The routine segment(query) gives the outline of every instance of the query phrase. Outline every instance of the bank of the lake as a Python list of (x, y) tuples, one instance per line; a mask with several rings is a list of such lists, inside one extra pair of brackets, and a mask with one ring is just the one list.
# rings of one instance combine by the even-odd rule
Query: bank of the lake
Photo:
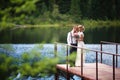
[[(10, 27), (10, 26), (1, 28), (0, 33), (1, 38), (0, 39), (0, 43), (49, 43), (58, 42), (62, 42), (66, 43), (66, 41), (67, 33), (72, 29), (73, 25), (77, 24), (79, 23), (74, 23), (60, 22), (62, 23), (48, 24), (31, 25), (30, 24), (26, 25), (14, 25)], [(92, 43), (96, 44), (100, 42), (101, 40), (108, 41), (116, 42), (120, 42), (119, 31), (120, 33), (120, 21), (118, 20), (109, 21), (111, 20), (104, 21), (102, 20), (83, 20), (78, 24), (83, 24), (85, 27), (85, 43)]]

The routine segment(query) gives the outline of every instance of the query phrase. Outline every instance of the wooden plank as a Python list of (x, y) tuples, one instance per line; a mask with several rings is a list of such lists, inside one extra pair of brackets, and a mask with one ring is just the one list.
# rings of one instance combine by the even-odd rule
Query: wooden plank
[[(82, 77), (86, 80), (96, 80), (96, 64), (94, 63), (85, 63), (83, 67), (83, 75), (81, 75), (81, 67), (68, 67), (68, 72), (76, 75)], [(98, 63), (98, 80), (112, 80), (113, 78), (113, 71), (112, 66), (111, 66), (104, 64)], [(67, 69), (66, 64), (57, 64), (56, 67), (57, 69), (67, 72)], [(115, 80), (120, 80), (120, 68), (116, 68), (115, 71)]]

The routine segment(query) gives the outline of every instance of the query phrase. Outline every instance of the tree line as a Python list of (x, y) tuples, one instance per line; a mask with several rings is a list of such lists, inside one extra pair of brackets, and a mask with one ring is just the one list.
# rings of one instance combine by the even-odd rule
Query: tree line
[(0, 8), (0, 24), (4, 24), (3, 25), (7, 22), (7, 23), (22, 24), (33, 24), (48, 23), (52, 23), (62, 21), (80, 22), (80, 20), (85, 19), (103, 20), (119, 20), (120, 18), (119, 13), (120, 15), (120, 0), (1, 0), (0, 3), (1, 3)]

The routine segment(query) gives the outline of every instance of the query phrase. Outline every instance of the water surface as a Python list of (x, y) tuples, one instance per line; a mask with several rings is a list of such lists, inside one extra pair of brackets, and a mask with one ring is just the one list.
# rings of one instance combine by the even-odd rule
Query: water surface
[[(54, 57), (54, 44), (0, 44), (0, 52), (3, 53), (16, 57), (18, 57), (18, 58), (23, 54), (27, 52), (28, 53), (32, 51), (33, 50), (34, 50), (40, 53), (42, 55), (40, 56), (52, 58)], [(66, 46), (59, 44), (57, 47), (57, 57), (58, 55), (61, 59), (65, 59), (66, 53)], [(91, 63), (96, 61), (95, 52), (94, 52), (87, 50), (86, 53), (86, 63)], [(103, 51), (113, 53), (115, 54), (116, 53), (115, 49), (116, 51), (116, 46), (114, 45), (103, 45)], [(107, 54), (103, 55), (103, 63), (110, 65), (112, 65), (112, 56), (110, 55), (105, 55)], [(86, 48), (94, 50), (100, 50), (100, 44), (86, 44)], [(47, 76), (43, 78), (38, 78), (36, 79), (39, 80), (53, 80), (54, 78), (54, 76), (48, 77)], [(31, 79), (33, 80), (37, 78), (34, 78), (30, 76), (25, 79), (27, 80), (31, 80)], [(118, 56), (118, 67), (120, 67), (120, 59)], [(81, 79), (76, 76), (74, 76), (75, 80), (78, 80)], [(118, 47), (118, 53), (120, 53), (120, 44)], [(64, 78), (62, 77), (60, 77), (60, 80), (64, 80)], [(99, 57), (99, 61), (100, 63), (100, 59)]]

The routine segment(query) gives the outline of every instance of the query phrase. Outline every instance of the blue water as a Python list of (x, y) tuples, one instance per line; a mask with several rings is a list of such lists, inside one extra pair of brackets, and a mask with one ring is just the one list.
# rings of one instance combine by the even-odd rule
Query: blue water
[[(33, 50), (38, 52), (41, 53), (41, 56), (46, 57), (48, 57), (53, 58), (54, 56), (54, 44), (0, 44), (0, 52), (3, 53), (16, 57), (20, 57), (22, 54), (32, 52), (30, 51), (34, 51)], [(59, 44), (57, 47), (57, 56), (59, 56), (62, 60), (66, 55), (66, 46)], [(96, 58), (95, 57), (95, 52), (94, 52), (87, 50), (86, 51), (86, 62), (95, 62)], [(115, 50), (116, 50), (116, 46), (114, 45), (103, 45), (103, 51), (112, 53), (116, 53)], [(110, 65), (112, 65), (112, 56), (110, 55), (103, 55), (103, 63)], [(43, 78), (37, 78), (37, 79), (30, 76), (25, 79), (26, 80), (54, 80), (54, 76), (49, 77), (47, 76)], [(85, 44), (86, 48), (94, 50), (100, 50), (100, 44), (86, 44), (86, 46)], [(120, 67), (120, 57), (118, 57), (118, 67)], [(80, 78), (76, 76), (74, 76), (75, 80), (80, 80)], [(118, 53), (120, 53), (120, 44), (118, 47)], [(66, 80), (62, 77), (60, 77), (60, 80)], [(20, 74), (19, 72), (18, 75), (16, 76), (17, 78)], [(100, 62), (100, 57), (99, 60)]]

